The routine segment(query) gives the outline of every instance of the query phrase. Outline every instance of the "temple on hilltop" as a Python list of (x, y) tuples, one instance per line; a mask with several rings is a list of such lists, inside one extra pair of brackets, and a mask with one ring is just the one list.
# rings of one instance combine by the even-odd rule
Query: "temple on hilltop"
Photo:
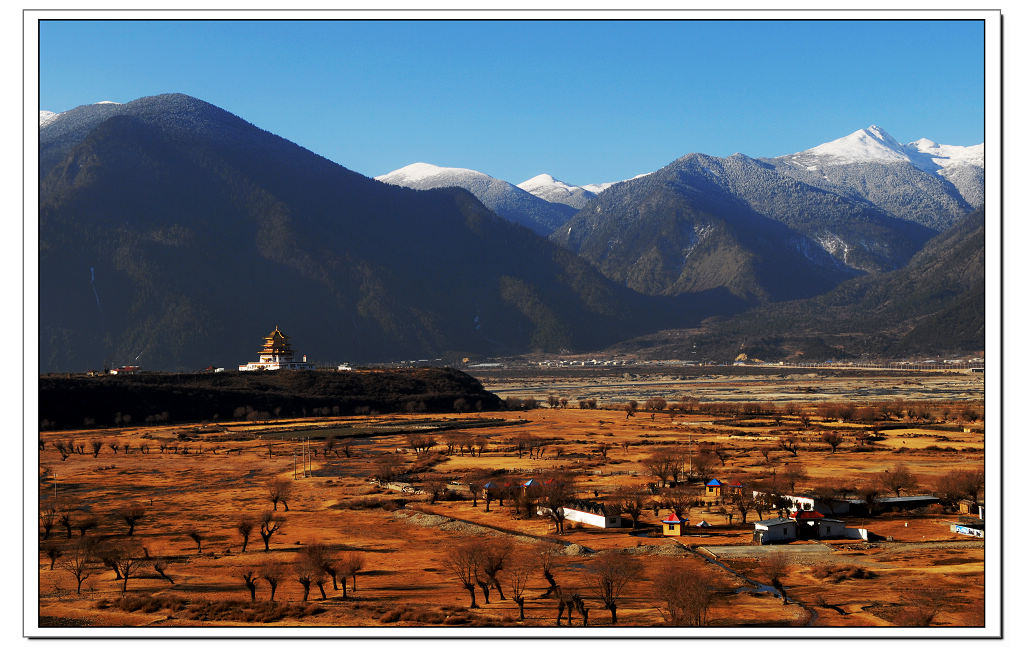
[(239, 371), (286, 370), (313, 370), (313, 365), (307, 362), (305, 354), (300, 361), (295, 360), (289, 337), (276, 326), (274, 331), (265, 337), (263, 347), (258, 353), (259, 361), (251, 362), (239, 366)]

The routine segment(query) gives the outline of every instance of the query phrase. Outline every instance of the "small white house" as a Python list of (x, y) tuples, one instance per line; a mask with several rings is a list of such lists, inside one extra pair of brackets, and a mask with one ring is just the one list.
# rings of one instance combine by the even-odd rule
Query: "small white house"
[(607, 512), (603, 504), (584, 502), (580, 501), (571, 505), (563, 506), (564, 519), (601, 528), (623, 528), (623, 521), (621, 515)]
[(766, 544), (793, 541), (797, 538), (797, 528), (798, 524), (796, 520), (789, 518), (778, 518), (755, 522), (753, 539), (755, 543), (762, 544)]

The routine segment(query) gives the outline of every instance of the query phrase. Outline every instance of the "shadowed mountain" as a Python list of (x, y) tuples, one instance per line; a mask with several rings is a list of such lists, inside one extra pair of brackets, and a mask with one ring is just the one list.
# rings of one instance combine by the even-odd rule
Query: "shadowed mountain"
[(984, 350), (985, 344), (984, 209), (978, 210), (930, 241), (900, 270), (864, 276), (844, 283), (831, 292), (814, 298), (765, 305), (727, 319), (711, 319), (695, 330), (662, 332), (617, 345), (619, 349), (660, 357), (687, 355), (696, 350), (700, 358), (728, 360), (743, 352), (752, 357), (773, 361), (781, 358), (815, 360), (868, 356), (898, 356), (950, 354)]
[(645, 294), (675, 295), (722, 287), (739, 298), (764, 302), (814, 296), (860, 273), (889, 270), (904, 265), (934, 231), (774, 172), (772, 165), (738, 154), (725, 159), (692, 153), (645, 177), (618, 183), (587, 204), (575, 217), (552, 235), (552, 239), (583, 256), (609, 277)]
[(117, 105), (88, 106), (62, 113), (40, 130), (40, 362), (42, 371), (86, 370), (108, 364), (138, 363), (149, 369), (197, 368), (212, 364), (233, 367), (252, 358), (261, 338), (277, 323), (295, 337), (295, 347), (313, 360), (366, 360), (427, 357), (450, 353), (512, 353), (525, 351), (596, 348), (640, 331), (690, 323), (709, 312), (700, 296), (689, 300), (695, 315), (673, 311), (605, 279), (584, 261), (524, 228), (499, 218), (463, 189), (419, 191), (387, 185), (359, 175), (195, 98), (172, 93)]

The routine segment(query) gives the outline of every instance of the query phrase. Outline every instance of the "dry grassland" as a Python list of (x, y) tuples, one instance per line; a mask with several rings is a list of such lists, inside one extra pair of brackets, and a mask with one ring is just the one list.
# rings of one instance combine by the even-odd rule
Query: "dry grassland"
[[(488, 418), (508, 421), (507, 425), (459, 429), (462, 436), (486, 438), (483, 454), (446, 453), (442, 443), (419, 456), (409, 447), (410, 436), (433, 436), (440, 444), (448, 433), (429, 429), (440, 417), (408, 415), (323, 419), (308, 422), (222, 423), (196, 435), (196, 425), (47, 433), (41, 435), (39, 507), (69, 514), (70, 531), (56, 520), (48, 540), (39, 542), (39, 613), (44, 625), (133, 626), (554, 626), (559, 611), (539, 568), (525, 582), (525, 622), (510, 594), (509, 570), (498, 574), (508, 600), (491, 591), (489, 604), (477, 588), (478, 609), (469, 609), (469, 594), (443, 563), (447, 547), (464, 540), (512, 541), (514, 556), (553, 547), (558, 552), (552, 573), (563, 590), (576, 589), (586, 602), (590, 627), (611, 623), (588, 574), (598, 554), (623, 550), (641, 566), (618, 601), (618, 625), (658, 627), (669, 620), (662, 584), (666, 570), (688, 563), (711, 578), (713, 593), (706, 622), (713, 626), (804, 625), (831, 626), (886, 626), (918, 623), (911, 610), (934, 607), (931, 625), (981, 625), (985, 542), (951, 534), (948, 525), (957, 515), (935, 510), (848, 520), (848, 526), (865, 527), (893, 542), (801, 541), (785, 546), (751, 547), (752, 511), (745, 526), (710, 507), (691, 508), (691, 524), (707, 519), (710, 530), (687, 529), (681, 538), (662, 538), (659, 519), (648, 507), (640, 518), (647, 535), (566, 524), (566, 535), (558, 536), (547, 518), (517, 518), (510, 503), (474, 504), (464, 483), (503, 470), (516, 480), (574, 471), (580, 498), (606, 500), (618, 489), (657, 482), (642, 462), (660, 450), (675, 449), (691, 460), (719, 445), (726, 450), (724, 464), (716, 459), (711, 475), (730, 481), (753, 481), (796, 464), (804, 470), (797, 491), (841, 483), (856, 488), (900, 463), (917, 476), (916, 491), (930, 492), (939, 478), (951, 470), (981, 468), (984, 460), (984, 422), (905, 422), (906, 428), (885, 429), (869, 451), (855, 451), (855, 434), (872, 430), (872, 423), (825, 421), (812, 410), (823, 399), (844, 399), (860, 404), (890, 396), (934, 402), (982, 399), (981, 380), (962, 376), (841, 380), (735, 378), (725, 381), (637, 380), (498, 380), (488, 374), (484, 384), (503, 395), (601, 397), (604, 405), (636, 398), (642, 407), (632, 418), (620, 410), (543, 409), (448, 416), (453, 421)], [(87, 563), (80, 595), (73, 574), (64, 568), (83, 525), (100, 547), (125, 541), (128, 527), (118, 512), (132, 507), (142, 510), (132, 537), (141, 559), (123, 594), (112, 568), (95, 559)], [(813, 413), (808, 427), (795, 415), (754, 418), (724, 414), (643, 412), (643, 400), (658, 394), (671, 400), (689, 394), (707, 401), (752, 399), (797, 404)], [(343, 595), (326, 580), (324, 600), (314, 583), (306, 601), (292, 565), (309, 544), (323, 544), (336, 559), (361, 554), (364, 564)], [(425, 470), (408, 477), (410, 486), (422, 488), (421, 478), (443, 475), (462, 499), (431, 501), (426, 494), (381, 487), (371, 482), (383, 455), (397, 455), (399, 470)], [(244, 554), (236, 525), (243, 514), (256, 518), (273, 507), (267, 486), (278, 478), (293, 484), (277, 515), (285, 520), (265, 549), (256, 525)], [(781, 581), (790, 603), (756, 587), (769, 582), (763, 557), (774, 550), (787, 553), (788, 565)], [(277, 563), (283, 571), (272, 605), (267, 580), (257, 579), (254, 605), (241, 575)], [(308, 477), (294, 476), (295, 437), (307, 435), (316, 451)], [(525, 431), (548, 442), (542, 456), (517, 455), (514, 438)], [(350, 455), (323, 452), (324, 435), (349, 435)], [(816, 437), (830, 429), (848, 436), (835, 454)], [(63, 460), (55, 445), (70, 439), (85, 449)], [(800, 446), (795, 456), (777, 447), (779, 435), (795, 436)], [(47, 548), (60, 550), (52, 571)], [(103, 442), (97, 457), (91, 452), (94, 439)], [(716, 546), (747, 547), (721, 554)], [(609, 445), (606, 458), (596, 447)]]

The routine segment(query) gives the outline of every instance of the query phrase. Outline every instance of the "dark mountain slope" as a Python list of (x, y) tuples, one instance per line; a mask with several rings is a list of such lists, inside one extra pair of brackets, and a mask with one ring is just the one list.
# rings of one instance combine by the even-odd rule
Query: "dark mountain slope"
[(618, 346), (623, 349), (638, 348), (649, 355), (689, 354), (696, 343), (701, 358), (730, 359), (743, 351), (752, 357), (771, 360), (782, 358), (810, 360), (847, 357), (929, 355), (983, 350), (985, 321), (984, 209), (974, 212), (952, 228), (930, 240), (903, 269), (851, 279), (830, 292), (815, 298), (766, 305), (727, 319), (708, 320), (699, 330), (660, 333)]
[[(40, 355), (42, 371), (87, 369), (136, 359), (150, 369), (194, 368), (214, 363), (230, 367), (252, 358), (262, 336), (277, 324), (295, 337), (296, 347), (314, 359), (357, 360), (429, 356), (451, 351), (487, 353), (594, 348), (636, 333), (693, 319), (662, 311), (656, 304), (604, 279), (585, 262), (525, 229), (498, 218), (464, 190), (415, 191), (387, 185), (356, 174), (208, 104), (186, 96), (170, 95), (137, 100), (75, 132), (74, 146), (58, 121), (41, 131), (41, 152), (63, 154), (47, 171), (40, 188)], [(48, 131), (61, 137), (48, 142)]]
[(773, 301), (814, 296), (863, 271), (885, 271), (902, 265), (935, 232), (773, 172), (772, 166), (741, 155), (723, 159), (693, 153), (648, 176), (620, 183), (602, 193), (552, 236), (555, 241), (582, 255), (604, 274), (646, 294), (673, 295), (721, 287), (744, 300)]

